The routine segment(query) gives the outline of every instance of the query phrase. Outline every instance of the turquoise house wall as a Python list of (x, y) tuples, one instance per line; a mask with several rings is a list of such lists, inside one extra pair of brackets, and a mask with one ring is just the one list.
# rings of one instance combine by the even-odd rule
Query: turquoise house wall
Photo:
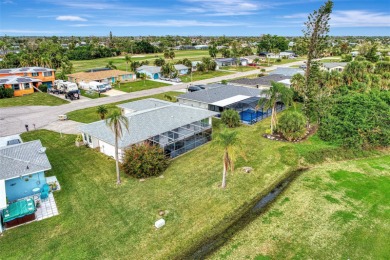
[(33, 195), (32, 189), (37, 188), (37, 187), (41, 189), (46, 182), (45, 174), (44, 172), (40, 172), (34, 174), (7, 180), (5, 182), (6, 196), (8, 200), (10, 202), (24, 197)]

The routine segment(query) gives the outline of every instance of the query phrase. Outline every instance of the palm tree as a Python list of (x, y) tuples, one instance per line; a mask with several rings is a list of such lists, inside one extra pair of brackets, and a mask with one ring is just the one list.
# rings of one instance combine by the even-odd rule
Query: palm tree
[(293, 93), (291, 89), (287, 87), (282, 83), (274, 82), (272, 80), (270, 89), (263, 91), (262, 94), (266, 96), (265, 97), (260, 99), (258, 105), (258, 107), (262, 107), (266, 110), (271, 109), (272, 112), (271, 117), (271, 133), (272, 135), (277, 124), (277, 117), (276, 104), (279, 100), (280, 101), (287, 107), (288, 106), (292, 103)]
[(121, 184), (119, 168), (118, 147), (118, 140), (122, 137), (123, 133), (123, 128), (124, 126), (128, 132), (129, 130), (129, 122), (128, 118), (122, 115), (120, 111), (116, 110), (106, 119), (106, 125), (110, 127), (110, 128), (113, 132), (115, 136), (115, 157), (116, 163), (117, 183), (118, 185)]
[(106, 117), (105, 116), (108, 112), (108, 110), (106, 106), (104, 105), (100, 105), (99, 107), (98, 105), (96, 112), (100, 117), (102, 120)]
[(108, 61), (108, 64), (106, 66), (106, 68), (115, 69), (116, 69), (118, 68), (114, 65), (112, 60)]
[(147, 77), (145, 73), (140, 73), (139, 76), (143, 81), (144, 83), (144, 87), (145, 85), (146, 77)]
[(302, 74), (298, 73), (294, 75), (293, 76), (291, 79), (291, 85), (294, 90), (300, 95), (303, 96), (304, 88), (306, 85), (306, 80), (304, 76)]
[(226, 181), (227, 171), (230, 169), (232, 173), (234, 170), (234, 165), (235, 155), (238, 147), (239, 141), (239, 139), (237, 135), (239, 133), (236, 131), (232, 131), (225, 128), (224, 129), (220, 131), (213, 134), (213, 145), (214, 145), (218, 146), (224, 150), (223, 159), (223, 168), (222, 181), (221, 188), (225, 188), (226, 186)]
[(124, 58), (127, 65), (126, 66), (126, 71), (128, 71), (128, 64), (131, 63), (131, 57), (129, 55), (125, 55), (125, 57)]

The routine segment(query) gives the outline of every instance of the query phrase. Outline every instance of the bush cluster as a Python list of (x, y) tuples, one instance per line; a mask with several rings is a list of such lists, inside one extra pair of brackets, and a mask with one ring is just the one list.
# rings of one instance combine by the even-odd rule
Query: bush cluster
[(221, 120), (227, 127), (231, 128), (238, 127), (240, 124), (240, 117), (237, 111), (236, 111), (232, 109), (226, 109), (228, 110), (224, 110), (221, 115)]
[(0, 99), (5, 98), (12, 98), (14, 95), (14, 90), (10, 88), (0, 88)]
[(127, 149), (126, 149), (123, 162), (122, 167), (125, 173), (136, 178), (144, 178), (161, 175), (165, 171), (169, 164), (169, 158), (165, 154), (163, 149), (158, 146), (149, 144), (150, 143), (146, 143), (139, 145), (134, 145)]
[(38, 86), (38, 89), (41, 90), (41, 91), (46, 93), (48, 88), (49, 87), (45, 84), (42, 84)]
[(285, 139), (289, 141), (293, 141), (303, 137), (305, 135), (306, 129), (306, 120), (305, 116), (301, 113), (297, 111), (286, 111), (280, 118), (278, 125), (278, 131), (283, 135)]

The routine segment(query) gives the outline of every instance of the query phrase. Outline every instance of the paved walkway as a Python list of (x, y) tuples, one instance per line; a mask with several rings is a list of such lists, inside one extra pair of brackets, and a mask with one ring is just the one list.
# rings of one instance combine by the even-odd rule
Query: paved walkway
[[(179, 91), (187, 88), (190, 83), (182, 83), (174, 85), (129, 93), (108, 97), (88, 100), (84, 99), (82, 103), (77, 101), (58, 106), (48, 107), (50, 106), (24, 106), (0, 108), (0, 137), (14, 134), (18, 134), (25, 131), (25, 124), (28, 124), (30, 129), (34, 129), (33, 124), (35, 124), (35, 128), (47, 128), (51, 130), (62, 129), (64, 134), (65, 132), (74, 133), (75, 125), (64, 123), (58, 121), (58, 115), (62, 115), (72, 111), (100, 105), (137, 98), (173, 91)], [(234, 73), (218, 77), (192, 82), (192, 84), (206, 84), (242, 77), (248, 76), (261, 73), (259, 69), (251, 70), (252, 71)], [(279, 66), (273, 66), (265, 68), (266, 71), (274, 70), (278, 67), (284, 67), (303, 64), (303, 60)]]

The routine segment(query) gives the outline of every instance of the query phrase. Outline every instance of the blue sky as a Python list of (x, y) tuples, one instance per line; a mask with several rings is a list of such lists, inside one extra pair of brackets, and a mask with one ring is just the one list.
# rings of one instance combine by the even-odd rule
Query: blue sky
[[(267, 33), (288, 36), (302, 36), (303, 23), (307, 18), (308, 14), (323, 4), (324, 0), (212, 0), (150, 0), (146, 1), (120, 0), (0, 0), (0, 35), (27, 35), (88, 36), (92, 35), (99, 36), (108, 35), (111, 30), (116, 36), (161, 35), (199, 35), (256, 36)], [(331, 35), (349, 35), (390, 36), (390, 0), (335, 0), (333, 12), (331, 19)]]

